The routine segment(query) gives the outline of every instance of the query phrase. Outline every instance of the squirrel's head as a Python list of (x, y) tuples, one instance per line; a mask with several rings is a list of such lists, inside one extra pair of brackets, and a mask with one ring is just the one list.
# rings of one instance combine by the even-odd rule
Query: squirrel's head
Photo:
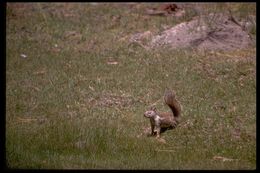
[(145, 117), (150, 118), (151, 118), (157, 115), (157, 112), (155, 107), (151, 107), (150, 110), (146, 111), (144, 114)]

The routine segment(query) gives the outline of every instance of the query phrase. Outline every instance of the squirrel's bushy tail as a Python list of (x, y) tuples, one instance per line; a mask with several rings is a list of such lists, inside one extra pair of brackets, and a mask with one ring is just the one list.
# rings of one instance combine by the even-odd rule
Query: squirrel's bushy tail
[(173, 113), (174, 117), (179, 117), (181, 113), (181, 106), (177, 99), (176, 100), (175, 94), (174, 92), (168, 89), (169, 90), (166, 90), (164, 97), (165, 103), (169, 106)]

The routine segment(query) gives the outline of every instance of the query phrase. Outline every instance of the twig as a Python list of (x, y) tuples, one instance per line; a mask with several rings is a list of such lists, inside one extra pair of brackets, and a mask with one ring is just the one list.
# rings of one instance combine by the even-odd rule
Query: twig
[(21, 122), (27, 122), (36, 121), (38, 119), (32, 118), (23, 118), (17, 117), (17, 121), (18, 120)]
[(237, 22), (235, 18), (234, 18), (230, 9), (228, 9), (230, 16), (230, 20), (239, 26), (243, 29), (243, 28), (239, 22)]

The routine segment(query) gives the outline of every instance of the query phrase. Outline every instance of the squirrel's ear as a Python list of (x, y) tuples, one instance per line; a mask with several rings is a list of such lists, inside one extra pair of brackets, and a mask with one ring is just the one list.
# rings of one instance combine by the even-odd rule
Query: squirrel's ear
[(153, 107), (152, 110), (156, 112), (156, 107)]

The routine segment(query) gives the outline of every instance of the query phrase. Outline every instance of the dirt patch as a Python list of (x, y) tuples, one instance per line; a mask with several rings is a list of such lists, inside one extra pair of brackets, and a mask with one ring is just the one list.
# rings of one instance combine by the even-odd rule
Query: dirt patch
[(134, 104), (134, 99), (130, 97), (126, 96), (121, 96), (109, 94), (103, 94), (95, 99), (93, 98), (89, 99), (88, 102), (91, 103), (92, 106), (105, 107), (120, 107), (118, 108), (128, 107)]
[[(199, 16), (188, 22), (184, 22), (164, 31), (158, 35), (154, 35), (146, 45), (142, 42), (143, 38), (147, 38), (147, 32), (136, 34), (130, 39), (132, 43), (134, 39), (136, 43), (139, 43), (143, 47), (152, 49), (157, 48), (163, 46), (168, 46), (172, 48), (192, 48), (214, 50), (230, 50), (246, 48), (254, 44), (253, 40), (248, 33), (250, 29), (250, 22), (252, 28), (255, 22), (240, 21), (238, 22), (233, 16), (226, 14), (210, 14), (207, 16)], [(153, 35), (150, 32), (149, 35)]]

